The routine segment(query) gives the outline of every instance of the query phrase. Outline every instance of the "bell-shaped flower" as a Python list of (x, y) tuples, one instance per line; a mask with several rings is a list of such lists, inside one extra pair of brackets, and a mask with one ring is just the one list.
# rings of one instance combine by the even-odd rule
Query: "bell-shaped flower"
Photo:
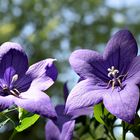
[(56, 114), (54, 109), (51, 103), (49, 96), (43, 92), (43, 91), (47, 89), (53, 84), (57, 77), (57, 70), (54, 65), (54, 63), (53, 65), (54, 59), (46, 59), (38, 62), (32, 65), (28, 68), (28, 60), (26, 55), (22, 48), (19, 44), (10, 42), (6, 42), (0, 46), (0, 109), (1, 111), (13, 105), (16, 105), (21, 107), (25, 109), (30, 112), (37, 113), (43, 116), (52, 118), (56, 117)]
[(88, 108), (93, 106), (98, 103), (102, 102), (108, 111), (117, 117), (125, 121), (130, 123), (134, 119), (139, 100), (139, 89), (138, 84), (140, 84), (140, 56), (137, 56), (138, 49), (137, 44), (132, 34), (127, 30), (121, 30), (115, 34), (109, 41), (103, 55), (95, 51), (86, 49), (82, 49), (74, 51), (71, 55), (69, 60), (72, 67), (82, 80), (74, 87), (68, 97), (66, 104), (66, 108), (65, 110), (68, 115), (73, 115), (82, 109), (86, 110)]

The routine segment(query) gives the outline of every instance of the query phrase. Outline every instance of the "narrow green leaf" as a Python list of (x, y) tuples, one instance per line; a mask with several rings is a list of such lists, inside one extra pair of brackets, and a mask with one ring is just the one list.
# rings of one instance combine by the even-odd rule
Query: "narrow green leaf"
[(108, 112), (106, 108), (104, 107), (103, 103), (101, 103), (94, 106), (94, 116), (97, 121), (102, 124), (106, 125), (110, 125), (109, 121), (110, 122), (111, 120), (111, 123), (114, 119), (114, 116)]
[(6, 121), (0, 122), (0, 128), (4, 126), (10, 119), (9, 118), (5, 120)]

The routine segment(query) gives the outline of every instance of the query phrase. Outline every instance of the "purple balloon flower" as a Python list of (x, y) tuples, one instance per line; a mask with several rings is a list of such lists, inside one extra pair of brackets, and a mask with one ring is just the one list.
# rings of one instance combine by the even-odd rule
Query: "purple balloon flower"
[[(72, 140), (73, 132), (75, 124), (75, 120), (72, 120), (70, 116), (64, 114), (64, 111), (65, 105), (57, 105), (55, 109), (57, 114), (57, 119), (55, 120), (48, 120), (47, 125), (46, 123), (45, 130), (46, 140)], [(68, 90), (66, 84), (64, 86), (64, 96), (65, 102), (68, 95)]]
[(5, 42), (7, 43), (2, 44), (0, 48), (0, 109), (1, 111), (13, 105), (16, 105), (21, 107), (29, 111), (30, 112), (37, 113), (46, 117), (54, 118), (56, 115), (55, 111), (51, 103), (49, 96), (43, 92), (43, 91), (47, 89), (53, 84), (56, 79), (57, 75), (57, 71), (54, 65), (53, 64), (54, 59), (46, 59), (34, 64), (28, 68), (28, 61), (27, 57), (22, 48), (19, 44), (14, 43), (10, 42)]
[(84, 49), (74, 51), (70, 57), (70, 63), (73, 68), (82, 80), (75, 86), (69, 95), (66, 104), (66, 110), (67, 114), (74, 115), (77, 111), (81, 109), (85, 109), (99, 103), (103, 101), (104, 104), (108, 111), (117, 117), (125, 121), (130, 123), (134, 119), (139, 99), (139, 90), (138, 85), (140, 82), (140, 56), (137, 56), (138, 49), (137, 44), (132, 34), (127, 30), (121, 30), (114, 35), (109, 41), (103, 55), (99, 54), (99, 53), (92, 50), (88, 50)]

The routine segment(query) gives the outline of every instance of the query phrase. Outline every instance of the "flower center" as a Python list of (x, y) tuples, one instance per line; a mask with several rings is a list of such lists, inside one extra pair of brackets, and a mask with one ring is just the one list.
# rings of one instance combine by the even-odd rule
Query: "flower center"
[(109, 80), (107, 87), (110, 87), (111, 84), (112, 90), (116, 87), (114, 86), (118, 86), (122, 89), (123, 88), (122, 83), (122, 82), (127, 75), (128, 74), (123, 75), (119, 75), (119, 70), (115, 69), (115, 67), (114, 66), (110, 66), (112, 67), (107, 69), (108, 71), (108, 77), (113, 79), (111, 80)]
[(114, 79), (116, 76), (119, 72), (119, 70), (115, 69), (115, 67), (113, 65), (112, 67), (107, 69), (109, 73), (108, 72), (108, 77), (111, 77), (111, 75)]
[(11, 83), (9, 88), (6, 84), (3, 84), (2, 87), (2, 91), (4, 94), (5, 95), (13, 95), (17, 97), (19, 97), (20, 92), (19, 91), (17, 88), (14, 88), (13, 84), (17, 81), (18, 77), (18, 76), (16, 73), (12, 78)]

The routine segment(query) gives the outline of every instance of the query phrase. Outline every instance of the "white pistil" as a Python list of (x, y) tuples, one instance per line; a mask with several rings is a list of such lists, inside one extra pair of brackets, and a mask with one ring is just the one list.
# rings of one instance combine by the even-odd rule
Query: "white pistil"
[(14, 82), (17, 81), (18, 77), (18, 74), (15, 74), (12, 78), (11, 84), (12, 83)]

